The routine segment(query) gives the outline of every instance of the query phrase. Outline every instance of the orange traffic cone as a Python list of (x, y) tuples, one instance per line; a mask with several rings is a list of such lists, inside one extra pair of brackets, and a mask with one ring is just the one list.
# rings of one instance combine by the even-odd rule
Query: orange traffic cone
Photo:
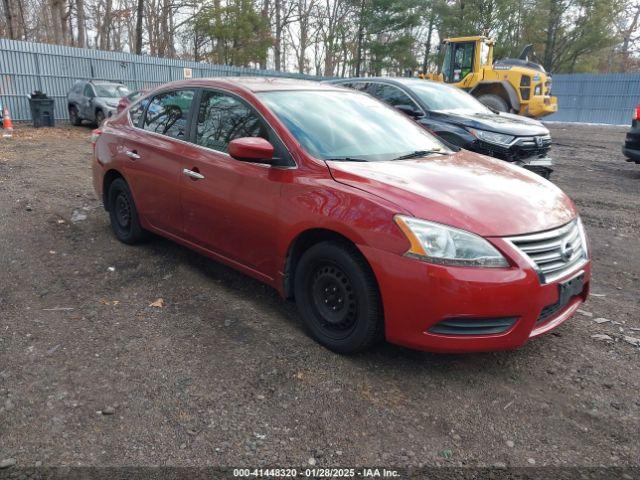
[(11, 137), (13, 132), (13, 126), (9, 111), (7, 106), (5, 106), (3, 110), (3, 127), (4, 131), (3, 133), (3, 137)]

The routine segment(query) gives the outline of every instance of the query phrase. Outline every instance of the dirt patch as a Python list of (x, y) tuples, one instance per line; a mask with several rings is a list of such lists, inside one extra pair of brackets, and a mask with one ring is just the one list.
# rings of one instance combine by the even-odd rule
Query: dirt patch
[[(463, 356), (433, 355), (386, 345), (356, 357), (340, 357), (318, 346), (303, 333), (295, 309), (268, 287), (161, 238), (135, 248), (116, 242), (91, 184), (89, 128), (17, 129), (13, 139), (0, 139), (0, 458), (15, 458), (18, 466), (49, 465), (307, 465), (312, 457), (320, 465), (515, 465), (601, 465), (633, 465), (640, 457), (639, 348), (624, 340), (625, 336), (640, 337), (640, 237), (640, 166), (625, 162), (620, 151), (625, 128), (552, 125), (555, 182), (575, 200), (590, 236), (594, 261), (593, 296), (576, 317), (554, 331), (513, 352)], [(600, 333), (611, 340), (591, 338)]]

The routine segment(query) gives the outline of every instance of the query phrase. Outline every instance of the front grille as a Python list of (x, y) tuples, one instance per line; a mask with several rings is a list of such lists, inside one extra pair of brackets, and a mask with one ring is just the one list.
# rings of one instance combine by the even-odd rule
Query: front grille
[(515, 161), (532, 157), (542, 157), (546, 155), (550, 149), (551, 145), (551, 137), (547, 135), (522, 137), (517, 138), (510, 146), (501, 146), (482, 141), (477, 141), (474, 150), (480, 153), (510, 161)]
[(484, 318), (476, 318), (460, 317), (458, 318), (452, 318), (444, 320), (431, 327), (427, 332), (432, 333), (446, 335), (492, 335), (502, 333), (508, 330), (514, 325), (518, 318), (514, 317)]
[(550, 283), (560, 278), (574, 270), (585, 262), (588, 257), (583, 245), (584, 243), (577, 219), (559, 228), (539, 233), (511, 237), (507, 239), (511, 242), (534, 263), (543, 283)]

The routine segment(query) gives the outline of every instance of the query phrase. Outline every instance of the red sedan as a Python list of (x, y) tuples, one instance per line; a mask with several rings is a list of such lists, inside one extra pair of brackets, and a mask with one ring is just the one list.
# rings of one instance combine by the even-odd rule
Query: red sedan
[(367, 348), (382, 338), (399, 345), (439, 352), (471, 352), (514, 348), (566, 321), (589, 295), (590, 265), (586, 235), (573, 203), (558, 187), (536, 175), (500, 161), (465, 151), (453, 152), (400, 113), (363, 93), (315, 82), (259, 78), (222, 78), (181, 81), (161, 86), (106, 123), (95, 135), (93, 171), (95, 189), (104, 201), (116, 237), (127, 244), (137, 243), (150, 231), (169, 238), (273, 286), (284, 298), (294, 298), (308, 331), (321, 344), (342, 354)]

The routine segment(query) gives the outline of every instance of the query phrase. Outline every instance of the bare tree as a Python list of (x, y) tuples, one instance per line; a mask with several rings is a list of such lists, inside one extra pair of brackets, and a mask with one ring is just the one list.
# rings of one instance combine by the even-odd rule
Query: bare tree
[(144, 4), (144, 0), (137, 0), (136, 11), (136, 16), (135, 39), (135, 53), (140, 54), (142, 53), (143, 31), (143, 22)]

